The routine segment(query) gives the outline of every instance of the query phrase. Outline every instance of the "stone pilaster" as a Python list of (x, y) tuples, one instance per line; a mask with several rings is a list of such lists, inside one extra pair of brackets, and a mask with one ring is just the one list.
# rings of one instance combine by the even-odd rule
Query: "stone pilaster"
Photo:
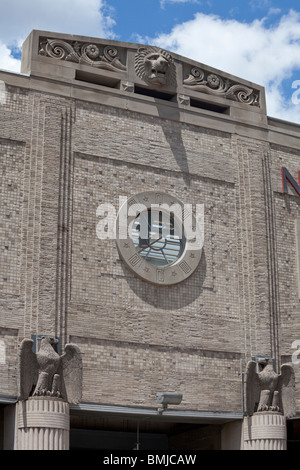
[(287, 435), (286, 426), (286, 418), (281, 413), (271, 412), (259, 412), (250, 417), (245, 417), (244, 422), (244, 450), (286, 450)]
[(33, 397), (17, 403), (16, 428), (17, 433), (15, 446), (17, 450), (69, 450), (69, 404), (60, 399), (49, 397), (40, 397)]

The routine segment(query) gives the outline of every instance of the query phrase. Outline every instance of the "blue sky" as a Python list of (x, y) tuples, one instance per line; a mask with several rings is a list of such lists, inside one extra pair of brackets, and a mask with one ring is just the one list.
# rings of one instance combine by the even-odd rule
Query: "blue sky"
[(115, 33), (122, 41), (136, 42), (136, 37), (155, 37), (160, 34), (170, 32), (175, 25), (184, 23), (192, 19), (196, 13), (202, 13), (206, 15), (216, 15), (225, 20), (230, 20), (234, 19), (243, 23), (249, 23), (257, 19), (265, 18), (265, 24), (271, 26), (278, 21), (278, 17), (288, 13), (292, 9), (300, 11), (300, 7), (299, 0), (274, 1), (270, 0), (245, 1), (237, 0), (226, 1), (216, 0), (138, 0), (111, 0), (107, 3), (114, 9), (113, 16), (117, 23), (114, 29)]
[(49, 31), (98, 37), (130, 42), (158, 45), (168, 50), (259, 84), (266, 88), (267, 110), (269, 116), (300, 123), (300, 2), (293, 0), (246, 0), (242, 2), (235, 0), (224, 1), (216, 0), (0, 0), (1, 13), (0, 20), (0, 68), (14, 72), (20, 72), (21, 45), (32, 29), (40, 29)]

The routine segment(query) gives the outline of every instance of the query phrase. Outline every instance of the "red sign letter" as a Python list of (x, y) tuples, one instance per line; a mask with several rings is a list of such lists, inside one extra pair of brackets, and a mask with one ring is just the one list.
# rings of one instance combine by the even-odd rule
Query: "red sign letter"
[[(282, 176), (282, 185), (283, 193), (288, 193), (288, 183), (289, 183), (297, 194), (299, 197), (300, 195), (300, 187), (293, 178), (285, 167), (283, 167), (281, 168)], [(300, 176), (298, 171), (298, 176), (299, 182), (300, 184)]]

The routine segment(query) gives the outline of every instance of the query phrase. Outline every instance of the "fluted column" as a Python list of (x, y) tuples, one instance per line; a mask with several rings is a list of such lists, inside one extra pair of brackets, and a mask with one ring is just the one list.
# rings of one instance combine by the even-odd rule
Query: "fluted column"
[(255, 413), (250, 417), (245, 417), (244, 422), (244, 450), (286, 450), (287, 436), (286, 423), (286, 419), (281, 413), (271, 412), (266, 412)]
[(70, 427), (69, 412), (69, 404), (61, 399), (41, 396), (39, 397), (32, 397), (25, 401), (21, 401), (17, 403), (17, 413), (16, 417), (17, 425), (16, 448), (19, 450), (69, 450), (69, 431)]

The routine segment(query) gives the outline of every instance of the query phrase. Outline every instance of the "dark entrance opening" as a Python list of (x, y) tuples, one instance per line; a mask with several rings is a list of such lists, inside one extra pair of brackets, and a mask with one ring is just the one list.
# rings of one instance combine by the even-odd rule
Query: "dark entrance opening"
[(300, 420), (298, 419), (292, 419), (287, 421), (287, 450), (296, 450), (300, 449)]
[(192, 423), (171, 421), (172, 422), (164, 421), (162, 417), (158, 419), (148, 418), (140, 418), (105, 416), (89, 414), (88, 415), (71, 413), (70, 446), (70, 450), (175, 450), (218, 450), (221, 446), (221, 425)]

